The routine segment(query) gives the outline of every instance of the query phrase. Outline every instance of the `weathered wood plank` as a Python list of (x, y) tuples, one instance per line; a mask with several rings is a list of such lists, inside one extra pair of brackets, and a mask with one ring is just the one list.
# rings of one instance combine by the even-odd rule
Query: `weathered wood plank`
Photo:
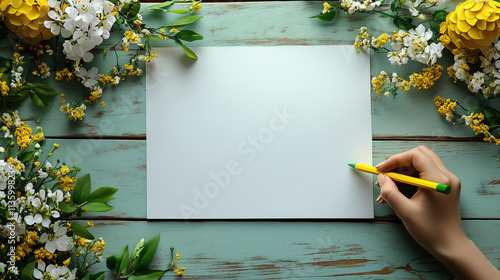
[[(300, 1), (296, 2), (209, 3), (204, 5), (200, 13), (206, 18), (195, 23), (191, 28), (204, 36), (204, 40), (188, 43), (192, 46), (313, 45), (338, 44), (352, 44), (356, 31), (360, 26), (367, 25), (377, 36), (381, 32), (389, 32), (395, 29), (389, 18), (382, 18), (375, 14), (347, 15), (339, 15), (331, 24), (308, 18), (321, 10), (321, 2)], [(85, 121), (73, 123), (55, 108), (49, 111), (36, 108), (27, 99), (21, 110), (23, 116), (32, 121), (41, 118), (46, 120), (46, 135), (54, 137), (63, 136), (79, 137), (84, 136), (100, 137), (104, 136), (145, 138), (145, 76), (138, 78), (130, 78), (117, 88), (104, 90), (103, 99), (108, 105), (103, 109), (98, 106), (89, 106)], [(469, 128), (453, 126), (446, 122), (436, 112), (432, 99), (437, 94), (447, 97), (459, 98), (467, 107), (477, 108), (477, 102), (482, 98), (469, 95), (462, 84), (453, 84), (444, 72), (444, 76), (432, 91), (403, 93), (394, 100), (379, 96), (372, 95), (373, 133), (375, 138), (414, 137), (437, 138), (442, 136), (461, 137), (470, 137), (474, 136)], [(421, 64), (396, 68), (390, 66), (384, 54), (372, 54), (372, 75), (378, 75), (380, 70), (404, 72), (421, 69)], [(82, 89), (76, 84), (50, 82), (59, 90), (66, 95), (68, 101), (78, 99)], [(153, 26), (164, 24), (176, 18), (174, 14), (151, 13), (146, 20)], [(111, 54), (107, 60), (95, 59), (95, 63), (103, 72), (111, 69), (115, 62)], [(174, 46), (170, 41), (155, 41), (156, 46)], [(119, 39), (123, 31), (115, 30), (112, 36), (112, 41)], [(445, 68), (452, 62), (448, 56), (447, 62), (442, 64)], [(500, 106), (500, 99), (491, 102), (492, 105)], [(331, 63), (334, 68), (336, 63), (325, 58), (325, 63)], [(60, 106), (56, 99), (52, 101), (53, 107)], [(453, 7), (458, 0), (448, 5)], [(126, 54), (122, 61), (128, 60)], [(331, 94), (336, 94), (333, 88)]]
[[(102, 236), (106, 242), (106, 255), (115, 254), (126, 245), (133, 248), (141, 237), (149, 238), (157, 234), (161, 235), (160, 245), (153, 265), (163, 269), (170, 259), (169, 248), (174, 245), (181, 258), (180, 265), (187, 268), (185, 279), (316, 279), (338, 277), (338, 279), (452, 279), (450, 272), (416, 243), (412, 239), (400, 223), (383, 222), (375, 223), (349, 222), (164, 222), (133, 222), (95, 221), (96, 227), (92, 231), (96, 237)], [(464, 227), (467, 234), (496, 266), (500, 267), (500, 248), (497, 241), (500, 230), (500, 221), (464, 221)], [(172, 274), (167, 274), (163, 279), (173, 278)]]
[[(69, 164), (74, 164), (82, 167), (82, 173), (91, 173), (94, 187), (110, 186), (119, 188), (116, 199), (110, 203), (117, 208), (110, 212), (95, 214), (105, 218), (113, 217), (122, 218), (146, 218), (146, 142), (142, 140), (103, 140), (73, 139), (49, 139), (45, 145), (50, 146), (55, 142), (61, 144), (61, 149), (57, 151), (55, 157), (59, 158)], [(452, 172), (456, 174), (463, 181), (461, 205), (463, 218), (500, 218), (500, 182), (498, 177), (500, 164), (496, 159), (499, 155), (499, 147), (487, 143), (451, 142), (373, 141), (373, 162), (377, 163), (392, 155), (419, 145), (426, 145), (437, 153)], [(375, 203), (375, 217), (380, 218), (395, 218), (393, 212), (388, 206)], [(379, 192), (378, 187), (373, 186), (375, 199)]]

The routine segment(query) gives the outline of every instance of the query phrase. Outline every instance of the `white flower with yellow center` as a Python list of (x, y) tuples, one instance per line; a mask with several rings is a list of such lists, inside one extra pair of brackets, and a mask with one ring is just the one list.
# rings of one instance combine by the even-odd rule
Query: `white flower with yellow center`
[(73, 248), (73, 244), (70, 239), (66, 234), (67, 228), (63, 226), (60, 226), (60, 221), (57, 221), (54, 225), (53, 229), (54, 233), (52, 234), (48, 234), (45, 232), (41, 235), (39, 241), (46, 244), (45, 249), (52, 254), (56, 251), (67, 251)]

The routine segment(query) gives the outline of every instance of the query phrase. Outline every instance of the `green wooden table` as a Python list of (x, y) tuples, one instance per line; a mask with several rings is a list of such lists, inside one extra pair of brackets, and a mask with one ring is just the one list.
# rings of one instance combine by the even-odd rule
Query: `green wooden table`
[[(119, 188), (116, 199), (111, 202), (115, 209), (102, 215), (90, 213), (87, 218), (95, 223), (94, 235), (103, 237), (106, 242), (106, 256), (117, 252), (125, 245), (133, 246), (143, 236), (148, 238), (161, 233), (161, 242), (154, 264), (159, 268), (170, 260), (169, 249), (173, 245), (182, 257), (181, 264), (187, 268), (184, 279), (215, 279), (238, 278), (242, 279), (325, 278), (337, 276), (341, 279), (361, 278), (372, 279), (434, 279), (453, 278), (450, 272), (416, 243), (408, 234), (402, 224), (387, 205), (375, 204), (375, 220), (249, 221), (146, 221), (146, 181), (145, 76), (125, 80), (118, 88), (105, 90), (103, 97), (107, 107), (91, 106), (83, 122), (71, 122), (56, 109), (47, 111), (36, 108), (29, 102), (24, 102), (20, 115), (32, 123), (41, 117), (48, 145), (57, 142), (63, 147), (56, 155), (63, 161), (81, 166), (83, 171), (92, 175), (93, 187), (110, 186)], [(430, 91), (401, 94), (394, 100), (380, 96), (372, 95), (373, 162), (377, 163), (391, 155), (419, 145), (426, 145), (437, 153), (453, 173), (457, 174), (463, 182), (461, 204), (464, 227), (467, 234), (496, 266), (500, 268), (500, 206), (499, 147), (476, 139), (469, 128), (448, 125), (436, 112), (432, 99), (438, 93), (444, 97), (454, 97), (467, 102), (471, 107), (477, 105), (477, 98), (468, 94), (464, 86), (452, 83), (446, 76)], [(249, 2), (245, 3), (206, 3), (198, 13), (206, 17), (191, 28), (204, 36), (203, 40), (188, 45), (195, 46), (312, 45), (351, 44), (359, 27), (364, 25), (377, 34), (394, 30), (391, 20), (374, 15), (339, 16), (332, 24), (308, 18), (322, 10), (322, 2)], [(372, 54), (372, 75), (378, 75), (381, 69), (392, 70), (384, 55)], [(70, 101), (81, 93), (74, 84), (60, 84), (56, 86)], [(111, 69), (115, 60), (96, 60), (96, 65), (103, 69)], [(146, 19), (149, 23), (160, 24), (163, 20), (160, 15)], [(324, 61), (334, 67), (340, 67), (326, 57)], [(116, 31), (112, 37), (119, 40), (121, 33)], [(173, 46), (172, 42), (160, 42), (165, 46)], [(162, 278), (175, 278), (171, 272)], [(374, 199), (380, 192), (374, 187)], [(500, 100), (494, 100), (491, 104), (500, 105)], [(448, 4), (448, 8), (456, 6), (456, 2)], [(338, 106), (343, 106), (340, 96)]]

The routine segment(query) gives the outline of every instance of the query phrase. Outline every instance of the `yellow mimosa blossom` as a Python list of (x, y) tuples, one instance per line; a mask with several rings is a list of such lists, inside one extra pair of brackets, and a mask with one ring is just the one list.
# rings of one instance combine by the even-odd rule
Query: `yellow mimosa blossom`
[(63, 176), (68, 174), (70, 171), (68, 166), (64, 165), (63, 164), (60, 170), (62, 176), (63, 174)]
[(446, 119), (451, 122), (453, 120), (455, 109), (457, 103), (456, 101), (452, 101), (448, 98), (449, 99), (445, 99), (439, 96), (436, 96), (433, 100), (435, 104), (440, 115), (446, 116)]
[(21, 123), (16, 129), (14, 136), (15, 136), (17, 140), (17, 144), (22, 148), (26, 148), (31, 142), (31, 134), (32, 130), (29, 126), (24, 124), (24, 122), (21, 122)]
[(435, 81), (437, 81), (441, 76), (442, 75), (441, 71), (443, 68), (439, 65), (435, 64), (430, 67), (425, 68), (423, 69), (423, 73), (415, 73), (410, 76), (410, 82), (413, 86), (417, 87), (417, 91), (421, 89), (428, 89), (434, 85)]
[(59, 178), (61, 182), (61, 188), (66, 192), (73, 190), (74, 185), (75, 187), (76, 177), (73, 177), (65, 176)]
[(0, 81), (0, 87), (1, 95), (3, 96), (7, 96), (9, 93), (9, 89), (10, 89), (8, 85), (7, 86), (7, 82), (4, 81)]

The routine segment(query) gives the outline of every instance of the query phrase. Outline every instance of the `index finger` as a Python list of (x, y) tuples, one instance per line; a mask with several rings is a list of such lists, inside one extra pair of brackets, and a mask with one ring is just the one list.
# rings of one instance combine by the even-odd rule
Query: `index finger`
[(379, 171), (383, 172), (387, 172), (395, 169), (399, 167), (406, 167), (413, 166), (417, 171), (422, 172), (431, 169), (438, 168), (436, 163), (421, 147), (417, 147), (410, 150), (394, 155), (390, 157), (385, 161), (381, 163), (376, 166)]

